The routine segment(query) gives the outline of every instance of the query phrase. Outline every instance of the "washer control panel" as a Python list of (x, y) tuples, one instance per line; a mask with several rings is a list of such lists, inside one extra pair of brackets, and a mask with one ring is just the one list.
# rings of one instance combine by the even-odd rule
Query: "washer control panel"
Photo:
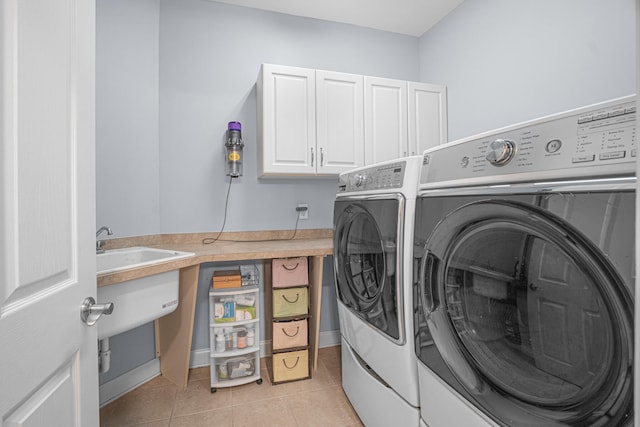
[(634, 174), (637, 150), (636, 108), (635, 95), (590, 106), (512, 126), (440, 146), (424, 152), (420, 181), (421, 187), (439, 187), (446, 185), (468, 185), (467, 181), (488, 178), (497, 183), (501, 182), (530, 181), (566, 178), (606, 176), (622, 176)]
[(341, 174), (339, 178), (338, 187), (338, 193), (368, 191), (386, 189), (395, 189), (402, 188), (404, 182), (406, 169), (406, 161), (398, 161), (400, 162), (389, 163), (369, 168), (360, 169)]

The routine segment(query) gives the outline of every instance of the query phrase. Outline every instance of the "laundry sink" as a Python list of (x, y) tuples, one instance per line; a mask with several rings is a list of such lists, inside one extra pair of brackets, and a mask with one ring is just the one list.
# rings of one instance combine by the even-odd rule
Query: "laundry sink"
[(129, 269), (153, 265), (193, 256), (194, 253), (155, 248), (145, 247), (132, 247), (128, 248), (108, 250), (102, 253), (96, 255), (97, 265), (97, 275), (117, 272)]
[[(103, 316), (98, 323), (98, 338), (103, 339), (137, 327), (174, 311), (178, 305), (179, 277), (179, 268), (168, 271), (97, 288), (97, 299), (99, 303), (113, 302), (114, 306), (113, 313), (108, 316)], [(97, 255), (97, 274), (113, 273), (133, 268), (159, 264), (193, 256), (192, 253), (144, 247), (135, 247), (122, 249), (109, 250)]]

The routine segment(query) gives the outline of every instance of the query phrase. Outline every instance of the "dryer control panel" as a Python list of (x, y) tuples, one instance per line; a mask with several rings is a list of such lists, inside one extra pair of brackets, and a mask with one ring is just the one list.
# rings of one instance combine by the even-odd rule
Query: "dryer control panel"
[(634, 174), (637, 152), (636, 104), (634, 95), (558, 114), (500, 129), (440, 146), (424, 152), (420, 182), (420, 188), (435, 188), (466, 185), (541, 181), (566, 178), (570, 179), (612, 176), (630, 176)]
[(339, 178), (338, 187), (338, 194), (349, 192), (361, 192), (385, 189), (397, 189), (402, 188), (404, 182), (407, 162), (405, 161), (388, 163), (368, 168), (364, 168), (341, 174)]

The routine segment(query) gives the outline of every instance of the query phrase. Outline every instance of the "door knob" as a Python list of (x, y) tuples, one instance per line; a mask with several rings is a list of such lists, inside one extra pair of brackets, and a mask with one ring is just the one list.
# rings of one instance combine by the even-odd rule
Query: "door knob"
[(110, 315), (113, 311), (114, 305), (113, 303), (97, 304), (93, 297), (87, 297), (83, 302), (81, 308), (81, 319), (89, 326), (93, 326), (99, 319), (103, 315)]

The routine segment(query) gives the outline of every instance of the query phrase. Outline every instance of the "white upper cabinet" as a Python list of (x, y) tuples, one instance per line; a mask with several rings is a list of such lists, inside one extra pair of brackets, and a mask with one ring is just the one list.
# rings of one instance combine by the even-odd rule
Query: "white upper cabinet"
[(324, 176), (335, 176), (342, 172), (364, 165), (363, 108), (363, 77), (358, 75), (267, 64), (263, 64), (258, 82), (259, 172), (259, 176)]
[(365, 161), (367, 165), (404, 156), (407, 150), (407, 128), (408, 124), (407, 113), (407, 82), (397, 80), (365, 76), (364, 80), (365, 84), (365, 139), (366, 143), (365, 156)]
[(447, 142), (448, 138), (447, 129), (447, 100), (446, 87), (443, 85), (438, 85), (414, 82), (408, 82), (408, 155), (421, 155), (425, 150)]
[(335, 175), (364, 165), (363, 92), (363, 76), (343, 73), (316, 70), (316, 102), (317, 148), (319, 158), (317, 160), (317, 173)]
[(263, 64), (257, 81), (258, 127), (258, 165), (260, 177), (306, 176), (310, 177), (333, 176), (355, 168), (401, 157), (421, 154), (426, 149), (447, 141), (447, 111), (445, 86), (286, 66)]
[(259, 175), (315, 174), (316, 126), (315, 70), (263, 64), (257, 84), (258, 102), (258, 127), (259, 131), (258, 154)]
[(365, 77), (365, 154), (366, 164), (371, 164), (406, 156), (420, 155), (428, 148), (447, 142), (447, 119), (446, 86), (372, 77)]

